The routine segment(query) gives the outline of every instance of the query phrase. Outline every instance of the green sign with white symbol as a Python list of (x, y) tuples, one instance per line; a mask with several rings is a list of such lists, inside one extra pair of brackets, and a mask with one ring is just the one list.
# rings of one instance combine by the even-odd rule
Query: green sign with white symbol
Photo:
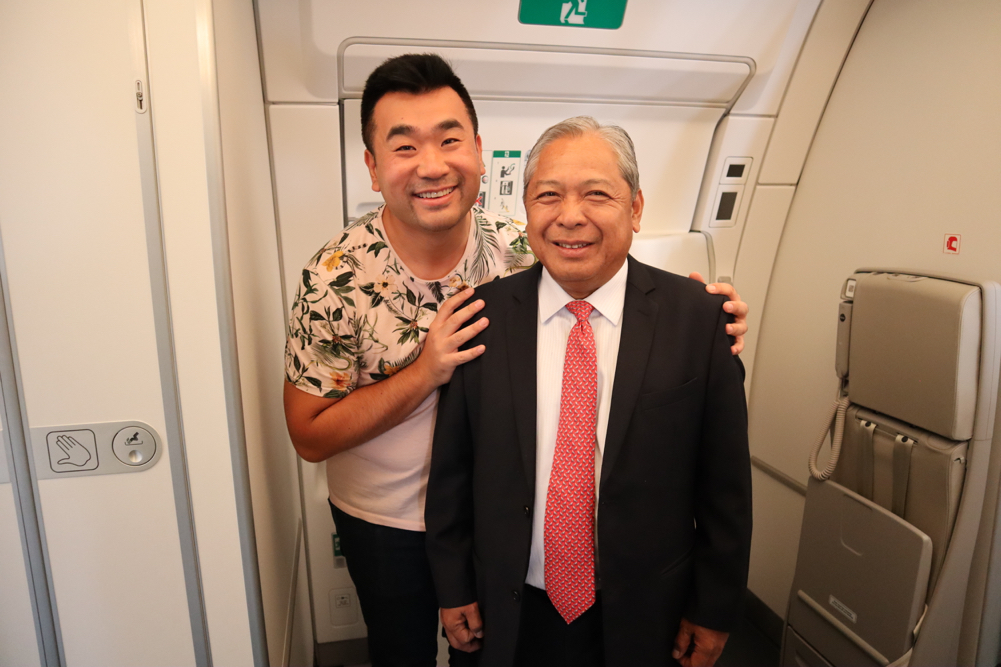
[(519, 21), (524, 24), (610, 29), (618, 29), (622, 24), (627, 0), (520, 0)]

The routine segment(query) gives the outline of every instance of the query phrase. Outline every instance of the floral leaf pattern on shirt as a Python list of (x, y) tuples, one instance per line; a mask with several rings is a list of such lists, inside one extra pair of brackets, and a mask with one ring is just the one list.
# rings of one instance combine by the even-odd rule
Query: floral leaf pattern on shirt
[(476, 207), (472, 208), (471, 243), (457, 267), (441, 281), (425, 281), (412, 276), (393, 251), (382, 227), (382, 207), (361, 217), (321, 249), (305, 266), (291, 309), (286, 350), (286, 378), (297, 387), (312, 394), (328, 398), (342, 398), (357, 387), (384, 380), (413, 362), (418, 356), (430, 324), (443, 300), (463, 289), (528, 268), (536, 261), (529, 248), (523, 224)]

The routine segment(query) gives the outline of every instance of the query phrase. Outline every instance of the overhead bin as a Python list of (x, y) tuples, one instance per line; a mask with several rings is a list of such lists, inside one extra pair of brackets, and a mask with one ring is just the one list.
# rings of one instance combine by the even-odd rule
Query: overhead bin
[(733, 104), (754, 73), (754, 63), (749, 59), (662, 53), (531, 47), (514, 44), (415, 43), (407, 40), (380, 42), (348, 40), (341, 46), (339, 62), (342, 69), (340, 98), (360, 97), (369, 73), (388, 58), (421, 50), (433, 50), (449, 60), (472, 96), (479, 99), (594, 101), (639, 104), (664, 104), (727, 107)]

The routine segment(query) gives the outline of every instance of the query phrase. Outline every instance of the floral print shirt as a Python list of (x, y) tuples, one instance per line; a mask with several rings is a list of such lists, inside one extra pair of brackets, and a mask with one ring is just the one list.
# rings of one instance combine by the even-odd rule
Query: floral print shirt
[(472, 209), (472, 228), (463, 257), (450, 274), (438, 281), (424, 281), (414, 276), (393, 251), (382, 223), (383, 206), (357, 219), (316, 254), (302, 270), (302, 280), (292, 305), (286, 348), (286, 378), (301, 390), (326, 398), (342, 398), (355, 389), (387, 378), (417, 359), (429, 325), (443, 300), (469, 285), (473, 286), (520, 271), (534, 263), (523, 224), (476, 207)]

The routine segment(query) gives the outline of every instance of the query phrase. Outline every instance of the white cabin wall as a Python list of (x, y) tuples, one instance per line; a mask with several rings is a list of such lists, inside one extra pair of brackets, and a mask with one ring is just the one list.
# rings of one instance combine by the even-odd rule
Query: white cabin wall
[[(740, 237), (733, 275), (733, 283), (750, 307), (743, 359), (751, 419), (755, 418), (753, 382), (757, 358), (757, 348), (776, 254), (805, 160), (831, 93), (871, 0), (844, 0), (822, 3), (812, 21), (782, 100), (753, 190), (745, 192), (748, 209)], [(802, 492), (796, 493), (796, 480), (780, 480), (761, 471), (772, 468), (768, 460), (757, 455), (760, 448), (752, 429), (749, 437), (754, 468), (754, 526), (748, 587), (779, 616), (785, 617), (787, 599), (793, 576), (803, 507)]]
[[(833, 367), (837, 309), (841, 284), (858, 267), (893, 267), (958, 275), (976, 280), (1001, 280), (1001, 265), (997, 260), (1001, 231), (996, 212), (1001, 204), (999, 155), (1001, 132), (997, 117), (1001, 96), (1001, 6), (988, 0), (953, 3), (912, 0), (876, 0), (869, 10), (847, 58), (813, 140), (779, 245), (758, 335), (750, 397), (750, 433), (752, 454), (795, 481), (806, 481), (806, 456), (837, 386)], [(766, 566), (766, 559), (787, 561), (796, 552), (799, 520), (793, 511), (760, 516), (758, 511), (776, 507), (780, 495), (796, 500), (778, 483), (756, 473), (756, 522), (777, 540), (764, 545), (757, 538), (752, 562), (752, 589), (772, 606), (787, 598), (789, 583), (757, 576)], [(943, 254), (944, 235), (962, 233), (960, 255)], [(900, 337), (921, 322), (900, 322)]]
[(0, 536), (0, 664), (27, 667), (41, 667), (44, 653), (36, 633), (30, 575), (31, 571), (18, 514), (19, 500), (8, 458), (9, 439), (13, 436), (6, 424), (6, 409), (2, 395), (0, 395), (0, 454), (0, 528), (3, 532)]
[[(121, 665), (194, 664), (197, 654), (185, 578), (183, 527), (179, 529), (179, 507), (186, 507), (183, 485), (173, 473), (182, 453), (175, 438), (167, 404), (172, 378), (159, 363), (159, 317), (164, 306), (154, 276), (162, 271), (149, 249), (157, 227), (146, 192), (156, 187), (144, 165), (149, 152), (149, 114), (136, 112), (136, 80), (146, 82), (141, 2), (120, 0), (93, 5), (58, 1), (0, 4), (0, 78), (8, 94), (0, 112), (0, 203), (5, 277), (21, 406), (7, 405), (13, 413), (23, 409), (24, 429), (40, 428), (42, 434), (61, 425), (140, 420), (160, 434), (161, 457), (147, 468), (124, 474), (101, 474), (116, 462), (96, 457), (97, 472), (53, 477), (43, 457), (34, 459), (32, 471), (44, 556), (31, 564), (33, 577), (49, 579), (59, 651), (46, 654), (47, 663)], [(18, 483), (29, 485), (27, 474)]]
[[(794, 190), (831, 92), (871, 0), (843, 0), (823, 3), (817, 12), (798, 58), (773, 127), (754, 193), (746, 193), (753, 203), (760, 196), (765, 198), (752, 213), (741, 237), (733, 278), (745, 301), (752, 305), (748, 318), (749, 332), (745, 339), (745, 350), (742, 356), (747, 372), (747, 387), (751, 387), (757, 340), (773, 262)], [(773, 187), (769, 186), (793, 186), (787, 193), (785, 206), (777, 205)]]
[(272, 665), (287, 665), (291, 653), (299, 665), (312, 662), (312, 626), (309, 613), (296, 613), (296, 593), (305, 582), (299, 582), (302, 525), (297, 457), (288, 437), (282, 405), (283, 350), (285, 337), (284, 307), (267, 132), (253, 4), (242, 0), (213, 0), (227, 221), (245, 433), (259, 570), (269, 660)]
[(212, 665), (264, 664), (268, 659), (249, 494), (239, 368), (235, 345), (235, 325), (230, 254), (226, 232), (226, 209), (213, 7), (211, 0), (145, 0), (150, 80), (150, 98), (156, 144), (162, 220), (176, 366), (205, 617), (209, 635)]

